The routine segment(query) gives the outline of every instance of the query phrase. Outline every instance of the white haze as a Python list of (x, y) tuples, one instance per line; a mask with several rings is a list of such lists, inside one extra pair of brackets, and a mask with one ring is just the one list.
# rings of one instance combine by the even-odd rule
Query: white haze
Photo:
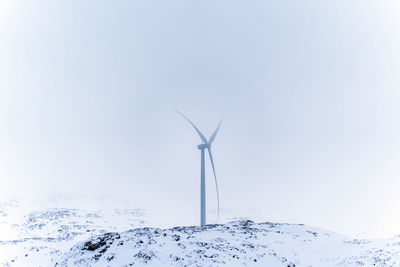
[[(0, 199), (41, 198), (66, 194), (98, 197), (105, 195), (127, 197), (137, 209), (144, 203), (151, 209), (197, 224), (195, 211), (199, 209), (199, 174), (200, 154), (196, 147), (200, 140), (191, 127), (172, 110), (176, 107), (191, 118), (209, 136), (222, 116), (224, 121), (212, 148), (220, 187), (221, 208), (244, 217), (256, 215), (264, 220), (307, 224), (354, 236), (385, 237), (400, 234), (400, 198), (397, 191), (400, 185), (400, 49), (400, 4), (396, 1), (348, 0), (330, 1), (143, 1), (91, 1), (1, 0), (0, 12)], [(207, 165), (208, 208), (215, 213), (215, 190), (209, 165)]]

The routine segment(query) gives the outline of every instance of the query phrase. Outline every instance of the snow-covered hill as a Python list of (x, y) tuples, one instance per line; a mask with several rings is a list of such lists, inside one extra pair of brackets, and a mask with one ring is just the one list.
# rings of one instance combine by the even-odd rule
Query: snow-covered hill
[(247, 220), (218, 225), (209, 225), (204, 229), (197, 227), (176, 227), (171, 229), (143, 228), (135, 229), (120, 233), (107, 233), (77, 244), (67, 253), (62, 256), (59, 262), (62, 266), (71, 266), (75, 265), (86, 266), (217, 266), (223, 265), (232, 266), (337, 266), (355, 266), (359, 265), (372, 266), (400, 266), (400, 238), (384, 242), (378, 242), (355, 240), (348, 240), (344, 237), (334, 233), (302, 225), (296, 225), (272, 223), (257, 223)]
[(224, 224), (212, 224), (203, 229), (197, 226), (179, 227), (164, 229), (144, 227), (148, 225), (144, 220), (146, 212), (142, 210), (121, 209), (117, 210), (90, 211), (83, 209), (73, 209), (53, 208), (40, 211), (31, 212), (19, 217), (11, 216), (19, 207), (15, 204), (0, 205), (0, 266), (222, 266), (322, 266), (400, 266), (400, 237), (383, 240), (356, 240), (328, 231), (303, 225), (265, 222), (258, 223), (248, 220), (235, 221)]

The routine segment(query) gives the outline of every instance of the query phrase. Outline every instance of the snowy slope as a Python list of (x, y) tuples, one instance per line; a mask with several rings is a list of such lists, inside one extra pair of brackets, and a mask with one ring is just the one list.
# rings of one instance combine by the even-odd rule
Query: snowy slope
[(62, 261), (58, 262), (63, 266), (162, 266), (218, 266), (222, 265), (233, 266), (353, 266), (361, 265), (368, 266), (400, 266), (400, 238), (384, 242), (348, 240), (344, 237), (334, 233), (302, 225), (297, 225), (270, 223), (255, 223), (248, 220), (219, 225), (209, 225), (203, 230), (199, 227), (179, 227), (163, 230), (155, 228), (140, 228), (121, 233), (107, 233), (78, 244), (62, 257)]
[[(75, 202), (69, 198), (64, 201), (46, 201), (46, 204), (40, 203), (31, 203), (14, 201), (0, 204), (0, 266), (54, 266), (55, 259), (59, 257), (67, 250), (78, 242), (85, 240), (92, 236), (112, 231), (120, 231), (140, 227), (147, 225), (143, 219), (147, 216), (146, 211), (139, 209), (130, 209), (123, 206), (120, 202), (116, 205), (107, 205), (108, 201), (98, 203), (97, 206), (101, 206), (101, 209), (93, 209), (93, 203), (80, 199)], [(124, 207), (124, 208), (115, 209), (116, 206)], [(62, 208), (67, 205), (69, 208)]]
[(40, 211), (24, 206), (24, 209), (16, 203), (0, 204), (0, 266), (222, 266), (382, 266), (400, 266), (400, 237), (383, 240), (356, 240), (328, 231), (303, 225), (272, 223), (268, 222), (256, 223), (249, 220), (243, 220), (222, 224), (209, 225), (204, 229), (193, 226), (164, 229), (144, 227), (149, 225), (146, 212), (142, 210), (104, 208), (100, 210), (92, 210), (77, 207), (72, 209), (62, 208), (58, 205)]

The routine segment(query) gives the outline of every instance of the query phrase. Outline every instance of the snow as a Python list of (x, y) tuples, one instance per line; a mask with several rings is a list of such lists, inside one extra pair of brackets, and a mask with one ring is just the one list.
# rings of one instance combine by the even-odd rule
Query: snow
[(400, 266), (400, 235), (389, 239), (354, 239), (329, 231), (300, 224), (292, 224), (265, 222), (254, 222), (250, 220), (241, 220), (220, 224), (212, 224), (203, 229), (197, 226), (184, 226), (168, 228), (148, 227), (156, 224), (151, 220), (151, 213), (143, 209), (130, 209), (123, 205), (102, 205), (100, 209), (94, 209), (79, 202), (73, 207), (61, 202), (56, 202), (46, 207), (9, 202), (0, 205), (0, 266), (222, 266), (352, 266)]

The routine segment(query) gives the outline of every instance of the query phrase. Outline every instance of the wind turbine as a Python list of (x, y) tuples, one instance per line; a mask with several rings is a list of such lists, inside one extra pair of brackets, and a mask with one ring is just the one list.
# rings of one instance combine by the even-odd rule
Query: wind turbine
[(219, 219), (219, 195), (218, 186), (215, 169), (211, 148), (211, 144), (212, 144), (217, 134), (222, 122), (222, 119), (219, 123), (216, 129), (208, 140), (205, 137), (190, 119), (189, 119), (183, 114), (177, 110), (174, 110), (179, 114), (191, 124), (202, 140), (201, 144), (196, 147), (201, 151), (201, 184), (201, 213), (200, 224), (203, 228), (206, 224), (206, 207), (205, 184), (205, 155), (204, 150), (207, 149), (208, 153), (211, 163), (213, 171), (216, 188), (217, 195), (218, 217)]

